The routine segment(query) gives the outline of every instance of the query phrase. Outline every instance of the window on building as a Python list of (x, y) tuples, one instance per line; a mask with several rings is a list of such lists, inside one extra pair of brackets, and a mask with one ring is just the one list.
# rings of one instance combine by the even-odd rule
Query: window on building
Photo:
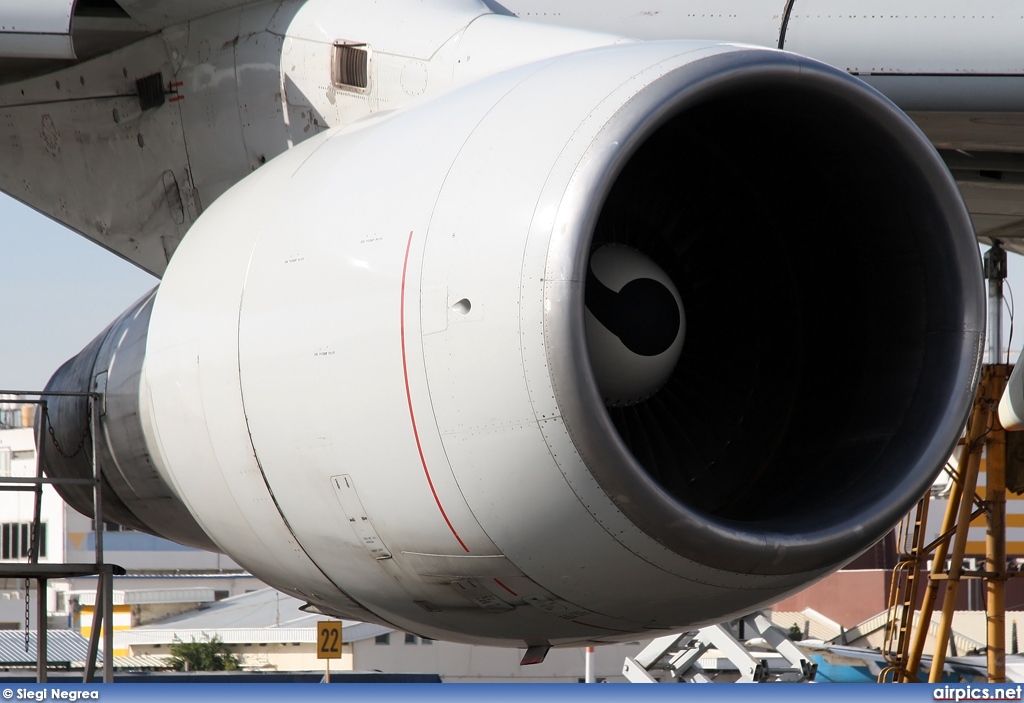
[[(136, 532), (132, 528), (126, 527), (116, 523), (110, 522), (103, 522), (103, 532)], [(94, 532), (96, 522), (94, 518), (91, 522), (91, 528)]]
[(417, 639), (415, 635), (407, 633), (405, 635), (405, 644), (416, 644)]
[(434, 641), (434, 640), (430, 638), (422, 637), (421, 640), (421, 644), (426, 645), (432, 645)]
[[(31, 533), (32, 523), (1, 523), (0, 528), (0, 559), (17, 559), (30, 557), (32, 544)], [(40, 557), (47, 557), (46, 542), (46, 523), (40, 523)]]
[(375, 642), (376, 645), (390, 645), (390, 633), (385, 633), (377, 636), (376, 635)]

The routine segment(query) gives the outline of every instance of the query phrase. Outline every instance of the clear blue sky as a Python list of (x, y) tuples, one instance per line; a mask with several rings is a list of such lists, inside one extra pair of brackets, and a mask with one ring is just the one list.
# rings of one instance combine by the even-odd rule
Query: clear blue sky
[[(0, 390), (41, 390), (52, 373), (66, 360), (74, 355), (132, 303), (157, 283), (157, 279), (126, 261), (4, 195), (0, 193), (0, 267), (2, 304), (0, 311), (3, 333), (0, 338)], [(1010, 284), (1020, 304), (1011, 347), (1020, 349), (1024, 340), (1024, 256), (1009, 256)]]
[(154, 277), (70, 230), (0, 193), (0, 320), (3, 330), (0, 338), (0, 390), (39, 390), (62, 363), (74, 355), (134, 301), (159, 282)]

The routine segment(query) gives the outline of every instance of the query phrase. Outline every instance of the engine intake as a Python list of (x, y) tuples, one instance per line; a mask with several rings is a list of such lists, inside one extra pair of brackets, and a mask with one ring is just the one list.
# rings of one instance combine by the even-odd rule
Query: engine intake
[[(775, 55), (738, 71), (727, 54), (666, 77), (617, 115), (600, 140), (625, 144), (589, 182), (577, 185), (597, 207), (565, 219), (574, 240), (548, 270), (571, 265), (573, 278), (585, 278), (591, 252), (625, 244), (649, 256), (672, 279), (685, 311), (686, 336), (678, 362), (661, 390), (637, 403), (604, 402), (585, 366), (553, 353), (553, 377), (564, 392), (565, 420), (596, 479), (638, 525), (672, 550), (718, 568), (745, 568), (757, 573), (795, 573), (851, 558), (883, 534), (921, 496), (950, 452), (966, 417), (978, 368), (983, 308), (977, 250), (961, 197), (938, 156), (910, 120), (874, 91), (841, 72)], [(586, 360), (582, 310), (589, 288), (549, 314), (550, 348), (569, 347)]]

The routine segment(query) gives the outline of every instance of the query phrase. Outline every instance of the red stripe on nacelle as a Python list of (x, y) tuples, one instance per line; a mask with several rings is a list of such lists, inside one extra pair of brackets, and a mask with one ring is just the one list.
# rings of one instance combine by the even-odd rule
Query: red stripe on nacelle
[(413, 235), (410, 231), (404, 258), (401, 285), (401, 311), (400, 316), (402, 357), (405, 386), (410, 418), (419, 456), (429, 488), (444, 520), (460, 545), (467, 553), (471, 551), (463, 541), (453, 526), (440, 501), (434, 486), (426, 463), (419, 436), (412, 403), (407, 364), (407, 358), (405, 338), (405, 296), (407, 269)]

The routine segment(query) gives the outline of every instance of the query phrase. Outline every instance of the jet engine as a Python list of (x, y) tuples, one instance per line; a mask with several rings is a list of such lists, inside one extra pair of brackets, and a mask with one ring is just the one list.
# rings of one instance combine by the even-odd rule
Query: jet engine
[[(384, 623), (426, 637), (511, 646), (546, 646), (622, 640), (720, 620), (770, 603), (841, 567), (885, 534), (925, 491), (955, 444), (973, 400), (985, 317), (981, 270), (972, 226), (955, 184), (931, 145), (901, 111), (856, 78), (812, 60), (777, 51), (701, 42), (653, 42), (593, 49), (514, 68), (425, 101), (319, 134), (267, 163), (208, 207), (176, 252), (157, 292), (55, 375), (49, 390), (103, 389), (97, 379), (119, 377), (116, 413), (108, 383), (101, 444), (109, 518), (195, 545), (208, 541), (269, 583), (331, 614)], [(73, 440), (86, 422), (80, 401), (50, 398), (55, 429)], [(88, 456), (59, 461), (50, 453), (50, 472), (88, 476)], [(66, 495), (79, 509), (89, 510), (82, 496)]]

